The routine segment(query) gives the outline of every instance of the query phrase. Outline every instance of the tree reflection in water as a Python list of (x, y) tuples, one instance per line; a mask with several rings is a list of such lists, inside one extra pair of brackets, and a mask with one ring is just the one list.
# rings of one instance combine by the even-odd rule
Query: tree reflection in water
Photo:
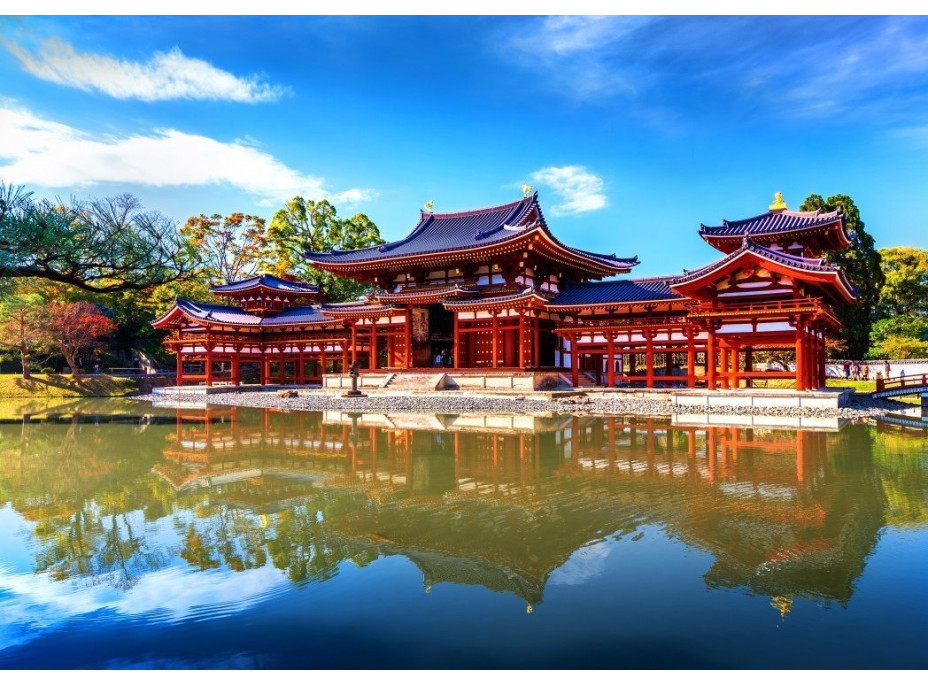
[[(645, 525), (657, 525), (686, 544), (710, 553), (715, 561), (704, 580), (708, 587), (738, 587), (768, 596), (785, 613), (795, 596), (846, 604), (884, 525), (925, 525), (926, 453), (912, 454), (912, 440), (865, 424), (831, 432), (675, 426), (668, 420), (574, 417), (349, 416), (336, 413), (285, 413), (231, 409), (178, 410), (166, 421), (149, 425), (84, 421), (0, 425), (0, 497), (34, 526), (35, 570), (57, 581), (74, 580), (128, 590), (146, 574), (179, 563), (191, 570), (245, 571), (272, 565), (294, 582), (325, 582), (348, 560), (361, 567), (383, 556), (402, 555), (421, 568), (425, 587), (448, 581), (517, 594), (531, 605), (540, 603), (551, 573), (591, 541), (634, 535)], [(165, 536), (161, 523), (168, 522), (175, 536)]]

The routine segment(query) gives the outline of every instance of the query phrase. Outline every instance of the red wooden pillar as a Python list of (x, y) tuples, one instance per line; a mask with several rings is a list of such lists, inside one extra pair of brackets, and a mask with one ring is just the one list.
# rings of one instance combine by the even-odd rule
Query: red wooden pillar
[(372, 322), (370, 334), (370, 344), (369, 348), (370, 352), (369, 368), (373, 370), (378, 368), (379, 360), (379, 353), (377, 345), (377, 333), (376, 318)]
[(387, 330), (387, 367), (392, 369), (395, 365), (395, 360), (394, 339), (391, 328), (388, 325)]
[(714, 330), (709, 329), (706, 358), (706, 365), (707, 387), (711, 390), (716, 390), (716, 338)]
[(650, 331), (645, 331), (646, 345), (646, 388), (654, 388), (654, 356), (652, 336)]
[(348, 343), (347, 339), (342, 339), (341, 345), (342, 351), (342, 373), (348, 373), (349, 367), (349, 356)]
[(740, 364), (740, 348), (738, 344), (734, 344), (731, 349), (730, 354), (730, 361), (731, 387), (735, 389), (739, 388), (740, 384), (740, 372), (739, 368)]
[(492, 368), (498, 368), (498, 347), (499, 349), (498, 340), (499, 336), (497, 312), (495, 310), (492, 314)]
[(536, 316), (534, 319), (532, 367), (536, 369), (540, 367), (540, 318), (536, 312)]
[(320, 373), (320, 378), (327, 373), (326, 358), (326, 345), (324, 342), (320, 344), (320, 366), (321, 364)]
[(525, 368), (525, 354), (526, 340), (525, 321), (526, 311), (519, 311), (518, 322), (518, 366), (521, 370)]
[(298, 348), (298, 356), (297, 369), (295, 375), (295, 382), (299, 385), (305, 385), (305, 352), (302, 343)]
[(729, 389), (730, 387), (729, 352), (726, 344), (722, 343), (720, 351), (719, 375), (720, 375), (722, 389)]
[(351, 361), (353, 365), (357, 360), (357, 322), (353, 321), (351, 324)]
[(807, 377), (806, 372), (806, 351), (805, 339), (802, 322), (797, 322), (796, 327), (796, 341), (795, 345), (796, 353), (796, 390), (801, 391), (806, 390), (806, 381)]
[(453, 324), (453, 345), (451, 353), (455, 368), (462, 367), (460, 336), (459, 314), (456, 312), (452, 312)]

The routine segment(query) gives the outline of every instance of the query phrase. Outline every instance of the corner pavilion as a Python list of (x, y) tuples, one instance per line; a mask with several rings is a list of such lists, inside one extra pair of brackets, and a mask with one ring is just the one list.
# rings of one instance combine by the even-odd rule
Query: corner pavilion
[[(370, 248), (305, 254), (309, 264), (338, 276), (370, 284), (372, 290), (363, 301), (322, 303), (317, 286), (266, 275), (212, 287), (212, 292), (229, 300), (228, 306), (179, 301), (153, 325), (171, 332), (163, 344), (177, 356), (177, 383), (319, 384), (326, 374), (344, 374), (355, 361), (363, 370), (423, 371), (439, 356), (458, 373), (561, 372), (573, 386), (748, 388), (758, 379), (795, 378), (797, 391), (825, 385), (825, 335), (841, 327), (833, 307), (854, 301), (856, 293), (839, 267), (826, 263), (822, 251), (846, 249), (850, 242), (842, 212), (790, 212), (779, 193), (767, 212), (751, 218), (700, 227), (699, 235), (724, 255), (705, 267), (673, 276), (641, 279), (624, 278), (638, 263), (637, 258), (591, 252), (565, 245), (549, 229), (535, 193), (506, 205), (455, 213), (421, 212), (419, 221), (406, 238)], [(755, 368), (754, 354), (760, 352), (787, 351), (795, 353), (795, 372)]]

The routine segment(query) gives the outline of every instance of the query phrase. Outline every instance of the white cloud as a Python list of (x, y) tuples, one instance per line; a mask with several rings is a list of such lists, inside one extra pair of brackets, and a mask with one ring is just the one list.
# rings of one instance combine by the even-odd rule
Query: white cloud
[(587, 170), (585, 166), (570, 165), (561, 167), (549, 166), (531, 173), (531, 179), (536, 183), (550, 187), (561, 201), (550, 208), (553, 216), (573, 215), (600, 209), (606, 206), (607, 199), (604, 193), (605, 184), (600, 177)]
[(508, 42), (508, 47), (516, 50), (527, 65), (544, 70), (558, 90), (565, 91), (582, 100), (618, 93), (633, 94), (637, 87), (637, 76), (627, 69), (627, 65), (614, 63), (609, 57), (622, 40), (653, 20), (644, 17), (589, 16), (554, 16), (538, 20), (527, 30)]
[(79, 53), (68, 42), (55, 38), (49, 38), (34, 52), (17, 43), (5, 39), (4, 44), (19, 60), (26, 71), (37, 77), (54, 83), (87, 91), (97, 91), (119, 99), (138, 99), (149, 102), (178, 99), (223, 100), (245, 103), (253, 103), (278, 100), (288, 89), (266, 84), (257, 76), (240, 77), (218, 68), (203, 60), (186, 57), (177, 46), (166, 52), (157, 52), (146, 62), (135, 62), (101, 54)]
[(258, 196), (266, 205), (288, 200), (297, 194), (316, 199), (327, 198), (334, 202), (357, 203), (376, 196), (373, 190), (355, 188), (334, 192), (327, 189), (323, 178), (305, 174), (291, 168), (252, 144), (241, 141), (226, 142), (173, 129), (165, 129), (143, 134), (100, 137), (39, 116), (12, 103), (0, 101), (0, 177), (8, 183), (36, 185), (51, 188), (81, 188), (103, 183), (136, 184), (156, 187), (219, 184), (228, 184)]

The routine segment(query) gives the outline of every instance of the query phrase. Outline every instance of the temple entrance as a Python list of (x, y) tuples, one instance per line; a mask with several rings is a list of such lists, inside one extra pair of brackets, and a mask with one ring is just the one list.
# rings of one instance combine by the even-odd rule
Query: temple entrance
[(428, 305), (429, 349), (429, 366), (439, 366), (450, 367), (456, 365), (454, 346), (454, 314), (439, 304)]

